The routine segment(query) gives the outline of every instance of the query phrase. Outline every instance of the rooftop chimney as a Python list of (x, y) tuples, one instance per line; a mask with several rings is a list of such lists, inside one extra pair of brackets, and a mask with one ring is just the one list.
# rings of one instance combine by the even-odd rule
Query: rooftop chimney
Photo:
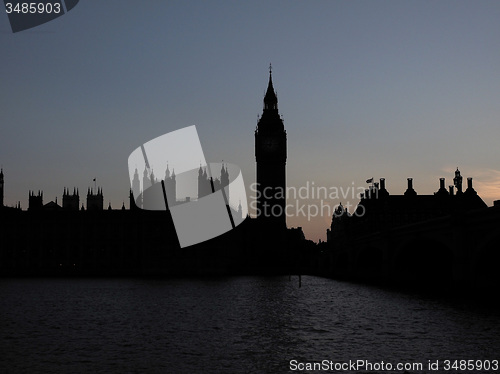
[(412, 178), (407, 178), (407, 189), (404, 194), (406, 196), (416, 196), (417, 194), (416, 192), (413, 188), (413, 182)]
[(440, 186), (439, 190), (435, 193), (435, 195), (442, 196), (449, 196), (449, 193), (445, 186), (445, 178), (440, 178)]
[(468, 177), (467, 180), (467, 188), (469, 189), (473, 189), (472, 182), (472, 177)]
[(385, 178), (380, 178), (380, 188), (377, 192), (378, 194), (378, 198), (384, 198), (388, 196), (390, 195), (386, 189), (385, 182)]

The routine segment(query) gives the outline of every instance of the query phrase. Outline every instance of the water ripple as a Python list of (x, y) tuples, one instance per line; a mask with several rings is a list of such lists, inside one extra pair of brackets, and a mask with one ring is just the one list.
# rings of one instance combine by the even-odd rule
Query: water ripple
[(289, 360), (320, 361), (324, 359), (339, 361), (361, 359), (390, 362), (409, 361), (419, 362), (447, 358), (494, 359), (500, 350), (500, 316), (497, 310), (483, 309), (473, 304), (440, 301), (435, 299), (314, 277), (303, 277), (303, 285), (299, 289), (296, 280), (288, 281), (288, 277), (243, 277), (235, 278), (180, 280), (100, 279), (0, 279), (0, 352), (0, 372), (73, 373), (100, 372), (117, 373), (290, 373)]

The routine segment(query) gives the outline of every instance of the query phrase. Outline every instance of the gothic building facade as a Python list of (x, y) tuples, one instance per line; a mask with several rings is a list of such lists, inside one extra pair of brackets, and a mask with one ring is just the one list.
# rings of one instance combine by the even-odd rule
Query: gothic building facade
[(103, 210), (103, 199), (104, 201), (103, 195), (102, 188), (98, 187), (96, 191), (95, 191), (91, 188), (88, 189), (87, 198), (87, 210), (92, 211), (98, 211)]
[(65, 188), (64, 187), (63, 198), (63, 204), (62, 208), (66, 210), (72, 210), (74, 211), (79, 209), (79, 192), (75, 187), (74, 189), (72, 194), (71, 195), (69, 189)]
[[(226, 165), (222, 164), (220, 174), (220, 178), (211, 178), (207, 172), (207, 167), (202, 168), (201, 164), (198, 172), (198, 199), (199, 199), (223, 188), (229, 185), (229, 173)], [(226, 195), (229, 201), (229, 191)]]
[(159, 180), (155, 177), (153, 169), (149, 174), (147, 168), (144, 169), (143, 174), (142, 189), (137, 168), (135, 170), (130, 193), (131, 199), (131, 209), (137, 208), (155, 210), (160, 206), (163, 207), (165, 203), (163, 199), (158, 200), (158, 196), (163, 197), (163, 192), (161, 182), (163, 181), (169, 207), (173, 206), (177, 204), (176, 177), (174, 170), (170, 171), (168, 164), (163, 180)]
[[(131, 207), (140, 208), (150, 210), (158, 210), (158, 207), (164, 207), (163, 194), (161, 183), (155, 176), (152, 170), (150, 174), (146, 168), (144, 171), (142, 185), (145, 189), (141, 187), (138, 170), (136, 169), (133, 177), (132, 184), (131, 194), (133, 201), (131, 199)], [(197, 184), (197, 198), (199, 199), (221, 189), (229, 185), (229, 173), (227, 165), (222, 164), (219, 177), (214, 178), (210, 177), (206, 167), (199, 166)], [(179, 204), (186, 201), (179, 201), (177, 197), (177, 183), (175, 171), (170, 172), (168, 164), (163, 181), (169, 207)], [(227, 191), (226, 196), (229, 201), (229, 191)]]
[(401, 226), (415, 223), (452, 214), (460, 214), (472, 210), (488, 207), (473, 188), (472, 178), (467, 178), (467, 187), (465, 191), (462, 190), (462, 176), (457, 167), (453, 180), (454, 184), (446, 188), (445, 183), (445, 178), (440, 178), (439, 189), (432, 195), (420, 195), (413, 189), (413, 178), (407, 178), (407, 188), (403, 195), (391, 195), (386, 188), (386, 182), (384, 178), (380, 178), (380, 183), (374, 183), (360, 196), (360, 200), (354, 212), (350, 213), (340, 204), (333, 214), (331, 226), (327, 231), (327, 239), (332, 242), (339, 238), (347, 239), (352, 236), (358, 236)]

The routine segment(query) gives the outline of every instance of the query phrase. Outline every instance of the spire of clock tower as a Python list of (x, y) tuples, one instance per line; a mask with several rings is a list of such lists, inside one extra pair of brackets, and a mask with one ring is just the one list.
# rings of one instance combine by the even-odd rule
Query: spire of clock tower
[(272, 133), (277, 134), (285, 132), (284, 127), (283, 121), (278, 111), (278, 99), (275, 91), (273, 86), (272, 75), (272, 67), (270, 64), (269, 71), (269, 80), (267, 89), (266, 93), (264, 97), (264, 108), (263, 113), (258, 122), (257, 127), (258, 131), (262, 133)]
[(269, 70), (269, 81), (267, 91), (264, 98), (264, 110), (276, 110), (279, 108), (277, 107), (278, 101), (277, 96), (273, 86), (272, 77), (272, 66), (270, 63)]

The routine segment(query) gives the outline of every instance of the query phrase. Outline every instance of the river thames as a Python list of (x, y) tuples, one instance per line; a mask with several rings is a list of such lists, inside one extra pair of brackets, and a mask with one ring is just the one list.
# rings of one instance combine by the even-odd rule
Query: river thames
[(411, 372), (431, 372), (427, 365), (438, 360), (439, 370), (432, 372), (492, 373), (494, 370), (444, 370), (445, 360), (479, 360), (483, 363), (500, 359), (500, 312), (491, 306), (459, 298), (433, 297), (415, 293), (390, 290), (304, 275), (300, 289), (297, 277), (250, 277), (187, 279), (151, 279), (33, 278), (0, 279), (0, 373), (258, 373), (353, 372), (352, 367), (345, 370), (307, 370), (307, 364), (326, 362), (339, 364), (360, 360), (393, 365), (391, 372), (404, 372), (395, 368), (397, 364), (422, 364), (423, 370), (407, 370)]

